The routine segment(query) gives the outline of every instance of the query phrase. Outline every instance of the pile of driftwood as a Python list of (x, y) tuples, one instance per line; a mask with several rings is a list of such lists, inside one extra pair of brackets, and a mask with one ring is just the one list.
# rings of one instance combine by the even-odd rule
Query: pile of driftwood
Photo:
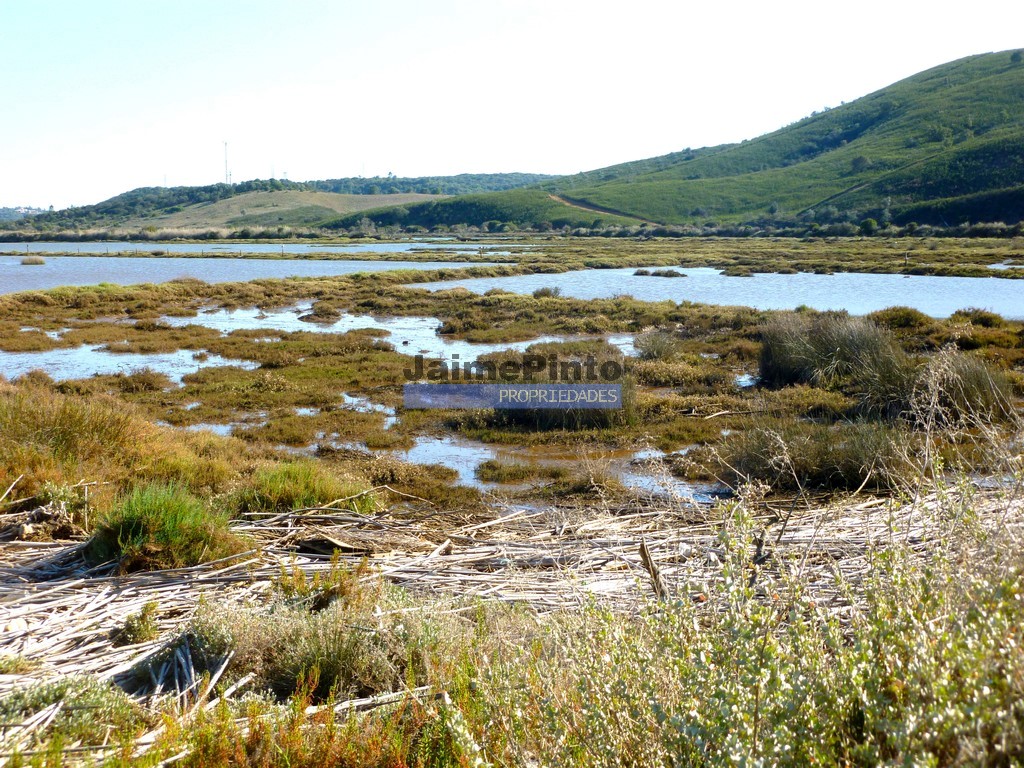
[[(193, 617), (201, 600), (249, 603), (268, 593), (284, 568), (310, 575), (330, 569), (332, 557), (355, 564), (367, 560), (374, 578), (382, 577), (424, 596), (456, 596), (527, 604), (539, 613), (574, 609), (591, 601), (620, 611), (634, 611), (654, 599), (694, 601), (714, 611), (714, 582), (723, 578), (724, 560), (732, 556), (722, 538), (736, 512), (732, 501), (713, 506), (661, 499), (619, 508), (496, 508), (491, 516), (469, 520), (405, 504), (371, 517), (338, 508), (317, 508), (236, 521), (235, 530), (252, 538), (252, 550), (230, 560), (175, 570), (118, 575), (113, 564), (90, 568), (81, 555), (81, 542), (0, 541), (0, 658), (24, 661), (20, 672), (0, 676), (0, 698), (27, 684), (81, 673), (112, 681), (162, 653), (160, 665), (151, 665), (152, 694), (176, 697), (183, 716), (207, 706), (230, 656), (209, 679), (197, 674), (186, 644), (167, 654), (168, 641), (178, 636)], [(798, 578), (818, 604), (842, 615), (856, 609), (849, 590), (839, 591), (837, 581), (855, 585), (867, 571), (870, 552), (898, 543), (926, 557), (949, 524), (949, 511), (969, 502), (981, 524), (1019, 542), (1024, 532), (1024, 503), (1011, 488), (978, 489), (971, 486), (900, 501), (873, 497), (847, 498), (829, 503), (741, 501), (753, 519), (744, 569), (756, 591), (784, 590), (787, 579)], [(21, 724), (0, 726), (0, 755), (25, 746), (57, 713), (46, 711)], [(121, 646), (117, 638), (127, 619), (154, 602), (157, 640)], [(358, 709), (383, 703), (387, 697), (343, 703), (341, 708)], [(231, 696), (244, 680), (219, 695)]]

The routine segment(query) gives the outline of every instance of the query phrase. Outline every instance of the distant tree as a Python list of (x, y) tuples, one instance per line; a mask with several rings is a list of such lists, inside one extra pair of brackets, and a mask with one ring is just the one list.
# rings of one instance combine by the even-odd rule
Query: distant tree
[(878, 228), (878, 224), (876, 220), (872, 218), (865, 218), (860, 224), (860, 233), (869, 237), (877, 232)]
[(1024, 58), (1024, 52), (1021, 50), (1015, 50), (1011, 55), (1010, 59), (1012, 63), (1017, 64), (1021, 63)]

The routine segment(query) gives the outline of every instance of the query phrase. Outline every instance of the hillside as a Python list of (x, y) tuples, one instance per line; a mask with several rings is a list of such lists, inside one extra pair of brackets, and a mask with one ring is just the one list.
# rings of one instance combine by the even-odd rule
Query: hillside
[[(425, 226), (455, 223), (483, 225), (487, 220), (512, 221), (523, 225), (557, 223), (585, 226), (588, 219), (611, 223), (648, 221), (670, 225), (754, 222), (858, 222), (864, 218), (945, 225), (981, 221), (1020, 222), (1024, 217), (1024, 65), (1019, 54), (1010, 51), (969, 57), (930, 69), (847, 104), (815, 114), (769, 134), (739, 143), (677, 152), (545, 182), (534, 189), (451, 199), (403, 208), (399, 213), (375, 212), (366, 215), (383, 223), (409, 223)], [(551, 209), (552, 199), (544, 191), (580, 208)], [(352, 217), (336, 222), (335, 226), (351, 226)], [(584, 215), (580, 207), (599, 213)]]
[[(565, 197), (665, 223), (681, 224), (715, 219), (729, 221), (806, 216), (828, 220), (849, 212), (881, 214), (886, 208), (896, 220), (912, 212), (920, 223), (937, 218), (927, 201), (948, 200), (1024, 186), (1024, 65), (1008, 52), (969, 57), (928, 70), (843, 106), (810, 116), (780, 130), (749, 141), (623, 165), (558, 180), (549, 186)], [(1024, 214), (1024, 209), (1010, 205), (998, 211), (999, 218), (1017, 222)]]
[(294, 190), (250, 192), (217, 201), (186, 206), (177, 211), (153, 216), (128, 218), (122, 225), (128, 228), (155, 226), (166, 228), (313, 226), (338, 216), (389, 205), (402, 205), (432, 200), (438, 196), (421, 194), (340, 194), (325, 192)]
[(227, 226), (316, 226), (345, 214), (393, 205), (402, 205), (432, 200), (440, 196), (507, 190), (552, 179), (542, 174), (499, 173), (495, 174), (466, 174), (444, 177), (399, 177), (347, 178), (302, 182), (271, 179), (188, 187), (145, 187), (126, 192), (96, 204), (43, 213), (33, 217), (32, 222), (20, 221), (17, 226), (48, 230), (94, 227), (124, 227), (211, 228)]
[(551, 193), (540, 189), (530, 188), (490, 194), (466, 195), (414, 205), (385, 208), (343, 217), (325, 225), (329, 229), (341, 229), (359, 226), (362, 220), (369, 219), (380, 226), (422, 227), (426, 228), (459, 226), (465, 224), (483, 227), (494, 232), (509, 228), (531, 227), (541, 229), (568, 227), (600, 227), (612, 225), (628, 226), (643, 223), (640, 219), (616, 214), (585, 206), (570, 205)]

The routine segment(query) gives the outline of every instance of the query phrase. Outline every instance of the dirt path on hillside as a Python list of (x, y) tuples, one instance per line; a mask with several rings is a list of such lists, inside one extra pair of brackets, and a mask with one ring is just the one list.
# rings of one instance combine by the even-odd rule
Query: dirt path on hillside
[(599, 214), (613, 215), (633, 219), (644, 224), (658, 226), (657, 222), (650, 221), (636, 216), (612, 209), (576, 202), (554, 194), (548, 193), (549, 198), (559, 203), (576, 209)]

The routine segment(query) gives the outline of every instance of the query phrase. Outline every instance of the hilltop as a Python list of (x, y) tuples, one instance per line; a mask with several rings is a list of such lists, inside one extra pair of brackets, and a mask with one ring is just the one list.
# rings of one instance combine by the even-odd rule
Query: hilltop
[[(971, 56), (927, 70), (847, 104), (812, 115), (769, 134), (743, 142), (682, 151), (556, 179), (529, 189), (429, 202), (396, 212), (383, 211), (366, 214), (377, 222), (430, 226), (455, 223), (483, 225), (488, 219), (527, 225), (581, 225), (594, 219), (606, 224), (651, 222), (664, 225), (757, 224), (790, 221), (826, 223), (874, 219), (885, 222), (945, 225), (982, 221), (1019, 222), (1024, 216), (1024, 64), (1018, 51)], [(351, 217), (338, 221), (335, 226), (352, 226)]]

